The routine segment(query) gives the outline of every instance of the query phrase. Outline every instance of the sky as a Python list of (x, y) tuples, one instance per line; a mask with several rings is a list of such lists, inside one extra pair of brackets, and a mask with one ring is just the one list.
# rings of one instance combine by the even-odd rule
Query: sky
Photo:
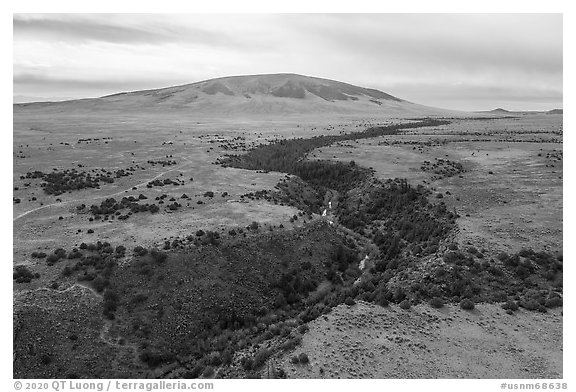
[(16, 103), (28, 100), (95, 97), (119, 92), (165, 87), (225, 76), (287, 72), (332, 79), (365, 87), (376, 88), (403, 99), (430, 106), (462, 110), (488, 110), (500, 107), (510, 110), (547, 110), (563, 107), (563, 14), (13, 14), (13, 95)]

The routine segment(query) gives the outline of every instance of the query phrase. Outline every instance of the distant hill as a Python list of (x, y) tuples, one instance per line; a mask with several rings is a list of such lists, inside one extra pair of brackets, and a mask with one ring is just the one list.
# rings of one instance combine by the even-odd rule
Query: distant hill
[(14, 95), (13, 98), (13, 103), (16, 104), (24, 103), (39, 102), (55, 102), (71, 100), (74, 98), (68, 97), (42, 97), (36, 96), (18, 95)]
[(376, 89), (366, 88), (332, 80), (287, 73), (279, 74), (251, 75), (217, 78), (184, 85), (156, 89), (120, 93), (97, 98), (48, 103), (27, 103), (14, 105), (15, 113), (29, 110), (50, 112), (115, 110), (124, 111), (158, 110), (165, 111), (176, 110), (198, 115), (238, 116), (265, 115), (276, 116), (306, 114), (330, 113), (348, 115), (389, 115), (396, 116), (457, 114), (461, 112), (433, 108), (412, 103)]
[(548, 111), (539, 111), (535, 110), (527, 111), (512, 111), (501, 108), (497, 108), (489, 111), (479, 111), (475, 113), (477, 113), (508, 116), (527, 115), (551, 114), (563, 114), (563, 109), (555, 109)]

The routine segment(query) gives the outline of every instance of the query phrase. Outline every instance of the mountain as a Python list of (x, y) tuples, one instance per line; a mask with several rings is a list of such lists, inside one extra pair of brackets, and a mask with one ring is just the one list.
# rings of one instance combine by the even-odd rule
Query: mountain
[(510, 111), (502, 108), (498, 108), (487, 112), (487, 113), (498, 114), (508, 114), (513, 113)]
[(557, 114), (555, 115), (559, 114), (562, 115), (563, 113), (563, 109), (552, 109), (547, 112), (547, 114)]
[(347, 115), (419, 115), (454, 114), (458, 112), (428, 107), (409, 102), (376, 89), (366, 88), (332, 80), (286, 73), (282, 74), (249, 75), (218, 78), (189, 84), (164, 88), (120, 93), (97, 98), (60, 102), (15, 104), (15, 111), (25, 111), (31, 109), (43, 111), (61, 111), (65, 110), (84, 111), (112, 110), (127, 111), (172, 111), (185, 111), (191, 115), (247, 116), (254, 115), (267, 115), (274, 116), (329, 113)]

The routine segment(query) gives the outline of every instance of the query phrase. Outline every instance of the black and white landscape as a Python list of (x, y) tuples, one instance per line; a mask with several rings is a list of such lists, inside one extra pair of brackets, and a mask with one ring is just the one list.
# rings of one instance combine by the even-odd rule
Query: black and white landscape
[(13, 191), (13, 378), (458, 378), (557, 379), (563, 377), (563, 209), (562, 15), (558, 14), (184, 15), (14, 14)]

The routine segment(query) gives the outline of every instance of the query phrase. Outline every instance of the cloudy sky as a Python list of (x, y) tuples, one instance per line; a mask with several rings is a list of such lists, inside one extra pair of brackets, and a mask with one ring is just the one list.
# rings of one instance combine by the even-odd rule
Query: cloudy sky
[(13, 92), (16, 101), (38, 98), (70, 98), (93, 97), (124, 91), (163, 87), (230, 75), (288, 72), (327, 78), (381, 90), (407, 100), (432, 106), (465, 110), (481, 110), (502, 107), (513, 110), (545, 110), (562, 107), (563, 89), (562, 14), (195, 14), (15, 14), (13, 20)]

